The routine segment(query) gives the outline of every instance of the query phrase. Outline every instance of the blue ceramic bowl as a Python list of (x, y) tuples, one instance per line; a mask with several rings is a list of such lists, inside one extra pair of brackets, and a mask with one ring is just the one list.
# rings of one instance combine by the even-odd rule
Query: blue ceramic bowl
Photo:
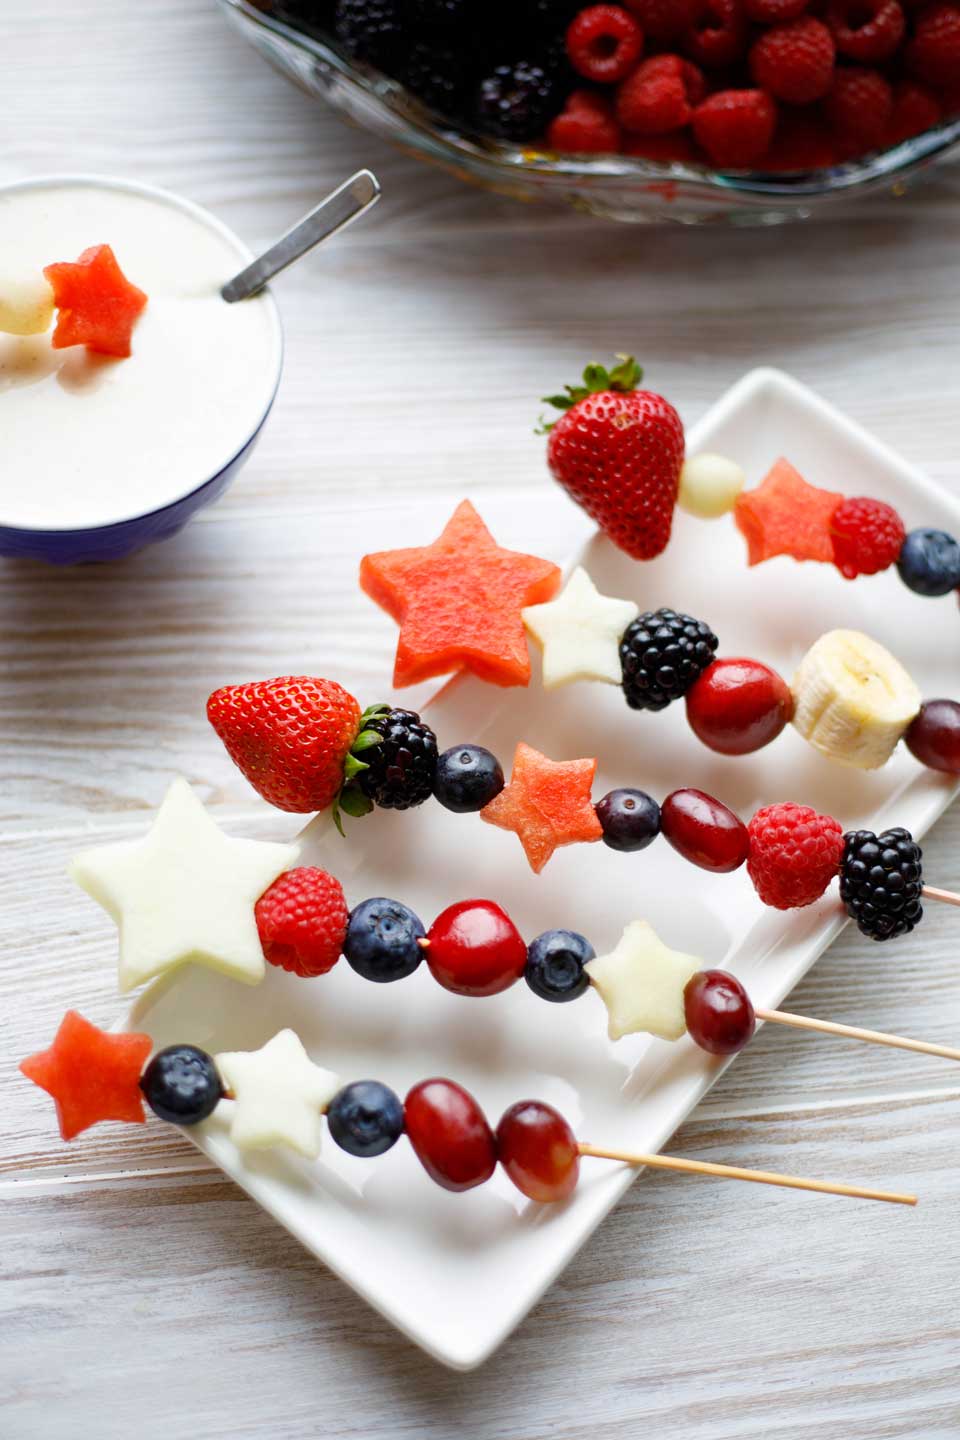
[[(249, 433), (240, 448), (215, 473), (185, 477), (184, 493), (163, 506), (134, 514), (118, 514), (115, 520), (101, 521), (89, 527), (67, 528), (29, 528), (5, 523), (0, 512), (0, 556), (36, 559), (59, 565), (120, 559), (178, 532), (198, 510), (220, 498), (253, 451), (273, 405), (281, 375), (283, 354), (283, 334), (279, 313), (272, 296), (266, 291), (261, 294), (269, 309), (273, 347), (269, 360), (275, 374), (267, 405), (250, 416)], [(91, 175), (45, 176), (0, 187), (0, 195), (21, 188), (39, 185), (94, 184), (136, 192), (175, 205), (229, 239), (238, 254), (237, 271), (254, 257), (233, 232), (207, 210), (172, 193), (153, 186)]]

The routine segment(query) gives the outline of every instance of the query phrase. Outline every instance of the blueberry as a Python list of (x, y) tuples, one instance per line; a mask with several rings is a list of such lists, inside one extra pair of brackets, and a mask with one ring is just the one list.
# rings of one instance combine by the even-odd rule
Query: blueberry
[(595, 956), (595, 951), (586, 939), (577, 932), (565, 930), (550, 930), (536, 937), (529, 945), (524, 977), (531, 990), (541, 998), (555, 1002), (565, 1002), (578, 998), (588, 988), (589, 978), (584, 969), (585, 964)]
[(458, 813), (478, 812), (504, 788), (504, 775), (500, 763), (490, 751), (480, 746), (466, 744), (449, 749), (439, 756), (434, 784), (434, 796), (446, 809)]
[(381, 897), (364, 900), (350, 913), (342, 952), (353, 969), (364, 978), (381, 984), (403, 978), (414, 972), (423, 958), (423, 950), (417, 941), (425, 937), (425, 929), (416, 914), (401, 902)]
[(344, 1151), (359, 1157), (370, 1158), (384, 1153), (394, 1145), (404, 1130), (404, 1110), (399, 1098), (388, 1086), (373, 1080), (363, 1080), (346, 1085), (332, 1098), (326, 1115), (331, 1136)]
[(661, 828), (660, 807), (653, 798), (641, 790), (622, 788), (610, 792), (597, 803), (595, 809), (603, 831), (602, 839), (607, 846), (621, 852), (639, 851), (647, 847), (659, 833)]
[(155, 1114), (164, 1121), (183, 1126), (199, 1123), (210, 1115), (222, 1097), (221, 1082), (212, 1057), (201, 1049), (188, 1044), (177, 1044), (159, 1051), (148, 1064), (140, 1082), (146, 1101)]
[(941, 596), (960, 586), (960, 544), (946, 532), (933, 529), (917, 529), (908, 533), (903, 543), (897, 565), (901, 579), (913, 592), (927, 596)]

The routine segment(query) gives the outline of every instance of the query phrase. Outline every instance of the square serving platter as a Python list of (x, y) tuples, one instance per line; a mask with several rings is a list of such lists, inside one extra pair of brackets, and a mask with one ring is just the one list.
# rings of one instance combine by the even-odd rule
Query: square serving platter
[[(725, 1068), (686, 1039), (674, 1045), (640, 1035), (610, 1043), (602, 1004), (593, 991), (571, 1006), (547, 1006), (522, 985), (483, 1001), (454, 996), (436, 986), (425, 967), (396, 986), (370, 986), (342, 962), (332, 973), (309, 983), (271, 969), (263, 985), (252, 990), (191, 966), (142, 995), (124, 1022), (163, 1044), (189, 1040), (211, 1051), (259, 1047), (284, 1025), (296, 1029), (314, 1060), (349, 1080), (376, 1076), (400, 1092), (427, 1075), (450, 1075), (476, 1094), (493, 1124), (508, 1103), (533, 1096), (563, 1111), (581, 1139), (649, 1152), (661, 1148)], [(297, 1238), (411, 1339), (449, 1367), (478, 1366), (505, 1339), (636, 1178), (634, 1170), (587, 1160), (571, 1202), (557, 1208), (527, 1202), (502, 1175), (466, 1194), (453, 1195), (431, 1184), (404, 1141), (379, 1160), (361, 1161), (328, 1144), (316, 1165), (279, 1152), (243, 1157), (231, 1143), (220, 1112), (190, 1134), (201, 1149)], [(757, 1005), (777, 1006), (845, 923), (835, 891), (803, 912), (777, 913), (761, 906), (744, 871), (717, 877), (689, 866), (664, 842), (638, 855), (620, 855), (599, 844), (559, 850), (540, 877), (531, 874), (515, 836), (429, 803), (412, 813), (381, 812), (350, 825), (344, 842), (322, 816), (304, 829), (301, 863), (324, 866), (341, 878), (351, 905), (369, 895), (392, 895), (412, 905), (427, 924), (453, 900), (486, 896), (505, 906), (527, 939), (557, 925), (580, 930), (604, 953), (631, 919), (648, 919), (669, 945), (741, 975)], [(900, 752), (880, 773), (852, 772), (817, 755), (790, 728), (768, 749), (738, 760), (715, 756), (692, 737), (679, 704), (659, 714), (630, 712), (616, 687), (580, 684), (546, 694), (539, 683), (535, 675), (528, 690), (500, 691), (464, 676), (444, 686), (425, 709), (443, 748), (462, 740), (481, 741), (508, 763), (522, 738), (556, 759), (599, 756), (595, 797), (618, 785), (636, 785), (659, 797), (684, 784), (716, 794), (744, 817), (773, 800), (800, 800), (836, 816), (846, 828), (902, 824), (921, 836), (954, 797), (958, 787)], [(643, 609), (667, 605), (706, 618), (720, 637), (719, 655), (755, 654), (789, 677), (806, 648), (823, 632), (839, 626), (864, 629), (902, 658), (927, 697), (956, 694), (958, 679), (941, 639), (942, 625), (959, 623), (954, 603), (913, 596), (893, 571), (850, 584), (830, 567), (777, 559), (751, 570), (731, 517), (708, 523), (680, 514), (666, 555), (638, 565), (598, 536), (576, 556), (604, 593), (634, 598)], [(688, 435), (688, 453), (711, 450), (737, 458), (754, 486), (782, 453), (815, 485), (889, 500), (908, 523), (960, 531), (960, 505), (809, 390), (780, 372), (763, 368), (745, 375)], [(424, 511), (410, 543), (424, 543), (438, 533), (446, 516)], [(304, 657), (304, 668), (324, 668), (317, 657)]]

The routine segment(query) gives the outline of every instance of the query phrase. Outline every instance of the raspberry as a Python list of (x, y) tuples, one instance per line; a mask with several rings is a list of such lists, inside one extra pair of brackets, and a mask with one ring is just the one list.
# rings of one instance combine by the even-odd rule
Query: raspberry
[(551, 148), (569, 153), (598, 153), (615, 152), (620, 149), (621, 138), (620, 129), (611, 104), (605, 97), (588, 90), (575, 90), (567, 98), (564, 111), (551, 122), (547, 130), (547, 141)]
[(822, 120), (805, 112), (795, 110), (785, 112), (781, 117), (775, 140), (765, 163), (767, 169), (771, 171), (793, 172), (828, 168), (836, 162), (836, 152), (831, 136)]
[(646, 38), (659, 44), (677, 41), (691, 22), (695, 0), (624, 0), (625, 6), (638, 18)]
[(583, 9), (574, 19), (566, 31), (566, 49), (571, 65), (581, 76), (599, 83), (616, 83), (625, 78), (637, 63), (643, 48), (643, 32), (634, 17), (619, 5), (599, 4)]
[(748, 826), (750, 845), (747, 868), (759, 896), (764, 903), (778, 909), (800, 908), (814, 903), (824, 892), (832, 879), (839, 871), (844, 842), (843, 832), (837, 821), (808, 807), (791, 803), (770, 805), (756, 812)]
[(278, 877), (257, 902), (255, 912), (259, 935), (265, 958), (270, 963), (302, 977), (319, 976), (329, 971), (340, 957), (346, 931), (349, 914), (341, 884), (325, 871), (312, 867), (300, 867), (288, 871)]
[(830, 524), (832, 538), (834, 562), (842, 574), (849, 579), (877, 573), (888, 568), (897, 561), (906, 535), (905, 526), (896, 511), (885, 502), (859, 497), (844, 499), (834, 512)]
[(705, 86), (702, 74), (696, 66), (676, 55), (664, 54), (645, 61), (623, 82), (618, 91), (616, 101), (617, 116), (625, 129), (641, 135), (661, 135), (680, 129), (689, 122), (694, 107), (704, 98)]
[(746, 47), (747, 27), (742, 8), (742, 0), (695, 0), (692, 16), (683, 34), (683, 48), (686, 54), (697, 63), (708, 68), (724, 67), (738, 59)]
[(836, 71), (825, 102), (826, 115), (835, 132), (839, 137), (864, 149), (871, 149), (880, 145), (891, 119), (893, 107), (893, 96), (890, 84), (878, 71), (862, 68), (849, 68)]
[[(622, 146), (623, 154), (664, 164), (683, 164), (696, 163), (699, 159), (692, 142), (685, 133), (675, 133), (665, 136), (649, 136), (625, 135)], [(676, 199), (675, 181), (668, 180), (658, 184), (658, 193), (668, 200)]]
[(808, 104), (822, 98), (830, 87), (835, 61), (835, 48), (831, 33), (821, 21), (807, 16), (772, 28), (757, 40), (750, 52), (751, 73), (758, 86), (767, 90), (776, 98), (792, 104)]
[(949, 3), (938, 3), (923, 11), (917, 19), (913, 39), (907, 48), (906, 57), (908, 69), (919, 79), (935, 87), (950, 86), (960, 80), (960, 6)]
[(906, 21), (899, 0), (830, 0), (825, 17), (832, 34), (838, 52), (861, 63), (875, 63), (888, 59), (898, 48), (904, 36)]
[(893, 110), (889, 125), (884, 138), (884, 145), (892, 146), (932, 128), (942, 119), (943, 112), (940, 102), (931, 92), (916, 82), (906, 80), (900, 82), (894, 87)]
[(764, 24), (778, 24), (795, 19), (806, 12), (811, 0), (744, 0), (744, 8), (746, 16), (749, 20)]
[(716, 166), (735, 168), (752, 168), (763, 158), (770, 146), (776, 125), (776, 107), (771, 98), (761, 90), (730, 90), (715, 92), (694, 111), (693, 126), (696, 139)]

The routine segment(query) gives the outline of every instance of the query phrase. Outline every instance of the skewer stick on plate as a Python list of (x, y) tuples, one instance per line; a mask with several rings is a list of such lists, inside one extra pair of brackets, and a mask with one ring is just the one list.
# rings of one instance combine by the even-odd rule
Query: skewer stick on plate
[(632, 1166), (657, 1168), (738, 1180), (827, 1194), (913, 1206), (917, 1204), (917, 1197), (907, 1193), (892, 1192), (786, 1175), (778, 1173), (731, 1166), (712, 1162), (598, 1147), (582, 1141), (578, 1146), (579, 1155), (623, 1162)]

